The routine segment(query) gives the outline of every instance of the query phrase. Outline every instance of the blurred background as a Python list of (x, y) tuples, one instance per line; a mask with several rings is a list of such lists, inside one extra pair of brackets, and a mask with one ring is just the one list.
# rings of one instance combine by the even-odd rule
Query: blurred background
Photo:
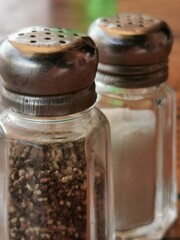
[[(88, 27), (96, 18), (104, 16), (111, 16), (121, 12), (130, 12), (143, 13), (157, 17), (166, 21), (172, 29), (174, 36), (174, 43), (171, 55), (169, 61), (169, 74), (168, 83), (176, 90), (177, 98), (177, 171), (178, 181), (180, 184), (180, 79), (179, 75), (180, 61), (180, 0), (0, 0), (0, 41), (10, 33), (25, 27), (34, 25), (47, 26), (64, 27), (82, 30), (82, 31), (87, 32)], [(166, 239), (180, 239), (180, 220), (178, 220), (174, 227), (169, 232)], [(179, 192), (180, 194), (180, 187)]]
[(14, 30), (31, 25), (44, 25), (53, 26), (51, 25), (63, 26), (71, 28), (77, 28), (81, 30), (86, 31), (88, 26), (95, 18), (103, 16), (110, 16), (116, 13), (121, 12), (145, 12), (160, 18), (164, 18), (172, 27), (174, 31), (177, 35), (180, 35), (180, 29), (178, 25), (179, 16), (178, 11), (179, 13), (179, 0), (118, 0), (37, 0), (0, 0), (0, 26), (1, 34), (5, 34)]

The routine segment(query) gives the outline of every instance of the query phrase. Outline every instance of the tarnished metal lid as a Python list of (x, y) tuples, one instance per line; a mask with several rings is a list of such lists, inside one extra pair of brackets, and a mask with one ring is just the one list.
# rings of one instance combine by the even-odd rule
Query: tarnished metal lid
[[(3, 92), (5, 101), (4, 103), (11, 102), (11, 107), (18, 108), (21, 113), (23, 108), (19, 102), (17, 104), (15, 95), (17, 94), (18, 101), (21, 99), (21, 103), (24, 104), (22, 100), (26, 98), (26, 105), (31, 102), (31, 106), (36, 100), (42, 98), (43, 106), (46, 102), (51, 103), (51, 115), (62, 115), (77, 112), (89, 107), (95, 102), (96, 98), (95, 90), (93, 86), (98, 62), (98, 56), (97, 49), (92, 39), (88, 36), (80, 32), (63, 28), (54, 28), (40, 27), (30, 27), (22, 30), (9, 36), (7, 40), (3, 41), (0, 47), (0, 72), (2, 76), (5, 89)], [(74, 105), (74, 109), (72, 109), (72, 98), (76, 95), (75, 101), (77, 101), (77, 94), (80, 102), (85, 101), (83, 105), (79, 103)], [(43, 113), (43, 107), (40, 114), (35, 109), (33, 113), (29, 112), (32, 115), (45, 115), (48, 113)], [(66, 101), (68, 104), (68, 99), (70, 99), (71, 107), (67, 109)], [(54, 102), (56, 106), (56, 110), (52, 112), (53, 103)], [(32, 101), (27, 100), (28, 96)], [(56, 98), (56, 100), (52, 101), (52, 98)], [(60, 110), (62, 106), (62, 104), (64, 109)], [(59, 113), (58, 109), (57, 105), (59, 105)], [(59, 98), (58, 102), (57, 97)]]
[[(163, 70), (165, 74), (161, 73), (159, 81), (164, 81), (167, 77), (167, 60), (172, 47), (172, 33), (169, 27), (165, 22), (150, 16), (142, 14), (128, 13), (123, 13), (113, 17), (105, 17), (97, 19), (89, 28), (89, 34), (95, 42), (99, 50), (99, 61), (100, 63), (98, 69), (101, 72), (105, 72), (108, 74), (123, 75), (131, 75), (131, 80), (133, 75), (142, 74), (146, 74)], [(121, 85), (124, 80), (125, 87), (130, 80), (125, 79), (121, 81)], [(148, 85), (152, 85), (155, 83), (151, 83), (148, 79)], [(142, 76), (140, 81), (142, 82)], [(138, 84), (139, 87), (142, 84)]]

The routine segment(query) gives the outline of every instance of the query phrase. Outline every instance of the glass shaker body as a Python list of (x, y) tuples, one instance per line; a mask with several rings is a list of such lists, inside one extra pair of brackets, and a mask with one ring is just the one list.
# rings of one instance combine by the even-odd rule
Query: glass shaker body
[(0, 114), (0, 148), (1, 152), (0, 163), (0, 187), (2, 194), (0, 200), (1, 207), (0, 218), (0, 240), (73, 240), (113, 240), (114, 236), (113, 225), (113, 201), (110, 158), (110, 137), (108, 121), (102, 112), (94, 106), (97, 97), (94, 80), (96, 74), (98, 54), (94, 43), (91, 38), (81, 32), (63, 28), (51, 28), (34, 26), (24, 29), (9, 36), (0, 46), (0, 70), (3, 80), (2, 98), (3, 110)]
[(133, 89), (121, 88), (110, 86), (97, 82), (97, 90), (99, 95), (97, 105), (102, 110), (109, 120), (111, 129), (113, 168), (116, 228), (116, 233), (117, 239), (139, 239), (141, 236), (144, 239), (159, 239), (165, 232), (175, 219), (177, 215), (176, 196), (176, 168), (175, 163), (176, 153), (175, 132), (176, 108), (175, 93), (168, 85), (164, 83), (154, 87)]
[(1, 240), (31, 239), (111, 239), (108, 231), (110, 222), (108, 223), (109, 216), (107, 216), (109, 205), (107, 201), (108, 191), (108, 186), (105, 180), (109, 178), (109, 161), (109, 127), (106, 119), (99, 110), (93, 108), (71, 116), (51, 118), (42, 118), (22, 116), (9, 111), (4, 111), (1, 116), (1, 188), (5, 194), (1, 200)]
[(131, 239), (136, 240), (154, 240), (161, 239), (170, 226), (175, 221), (177, 215), (176, 196), (177, 192), (176, 187), (176, 140), (175, 136), (176, 104), (174, 91), (166, 84), (168, 77), (168, 58), (171, 51), (173, 40), (172, 32), (167, 23), (154, 17), (143, 14), (129, 13), (120, 13), (113, 17), (102, 17), (93, 22), (89, 28), (88, 34), (95, 42), (99, 50), (99, 59), (98, 70), (96, 76), (96, 81), (98, 96), (97, 106), (104, 112), (110, 123), (112, 144), (115, 209), (116, 233), (117, 240)]

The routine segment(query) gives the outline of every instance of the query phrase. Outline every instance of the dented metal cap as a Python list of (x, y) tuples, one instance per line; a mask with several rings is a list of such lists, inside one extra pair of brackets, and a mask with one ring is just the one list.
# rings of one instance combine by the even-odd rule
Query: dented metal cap
[(92, 39), (86, 35), (78, 31), (62, 28), (33, 27), (29, 27), (9, 36), (7, 40), (3, 41), (0, 47), (0, 70), (3, 80), (3, 84), (4, 88), (3, 93), (4, 104), (12, 107), (16, 111), (32, 115), (60, 115), (69, 114), (84, 110), (94, 104), (96, 97), (94, 82), (98, 61), (98, 52)]
[[(142, 14), (128, 13), (123, 13), (113, 17), (105, 17), (97, 19), (90, 27), (88, 32), (97, 45), (99, 52), (99, 62), (98, 73), (116, 74), (115, 80), (117, 85), (125, 87), (138, 87), (145, 86), (145, 78), (141, 75), (149, 74), (146, 79), (146, 86), (150, 86), (155, 84), (154, 73), (158, 71), (157, 76), (156, 83), (164, 81), (167, 77), (167, 66), (168, 56), (171, 50), (173, 37), (172, 38), (172, 33), (169, 27), (165, 22), (153, 17)], [(131, 75), (131, 79), (123, 77), (117, 81), (117, 75), (123, 76)], [(136, 78), (133, 79), (132, 75), (136, 75)], [(106, 79), (108, 82), (108, 77)]]

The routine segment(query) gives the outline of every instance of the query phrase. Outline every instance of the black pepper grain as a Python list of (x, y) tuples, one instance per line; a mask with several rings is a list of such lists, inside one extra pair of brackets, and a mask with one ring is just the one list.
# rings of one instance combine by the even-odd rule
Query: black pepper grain
[(9, 158), (10, 162), (9, 189), (9, 240), (29, 239), (49, 240), (85, 240), (87, 235), (87, 166), (84, 143), (84, 139), (81, 139), (73, 142), (63, 143), (35, 144), (25, 142), (12, 140), (11, 145)]

